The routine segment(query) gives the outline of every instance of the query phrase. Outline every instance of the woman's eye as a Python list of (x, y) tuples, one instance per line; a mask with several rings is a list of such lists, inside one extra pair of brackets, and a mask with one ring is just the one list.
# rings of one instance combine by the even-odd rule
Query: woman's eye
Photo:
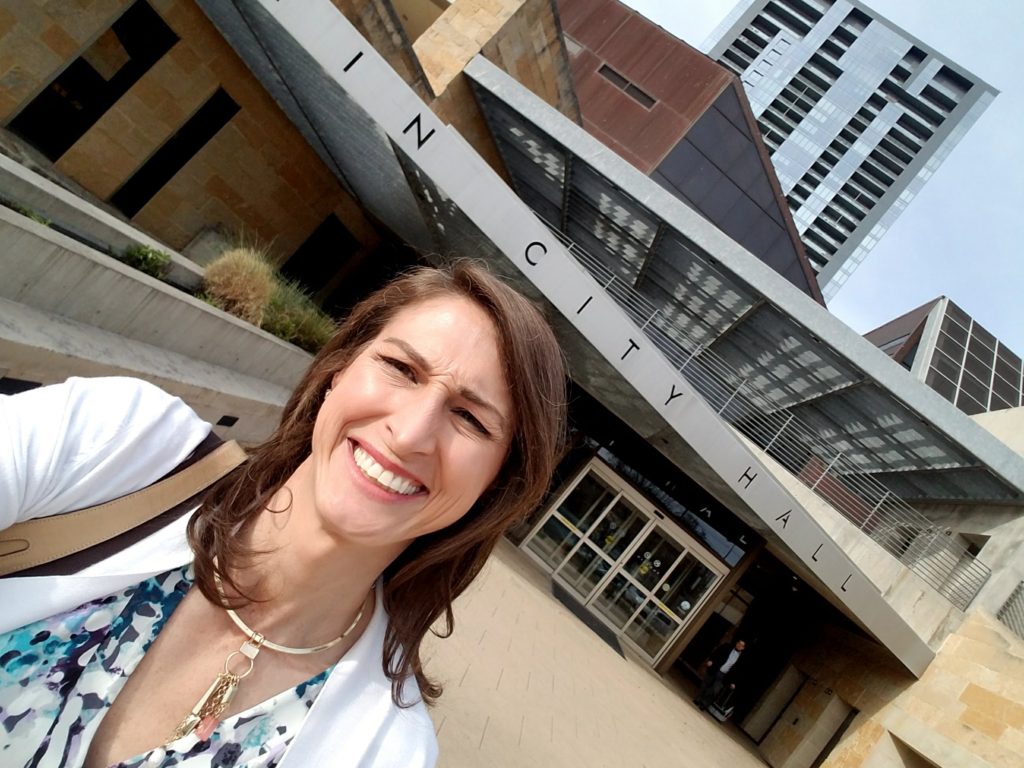
[(469, 410), (459, 408), (461, 409), (455, 409), (455, 414), (472, 428), (480, 434), (485, 436), (489, 436), (489, 432), (477, 418)]
[(411, 381), (415, 382), (417, 379), (415, 370), (410, 366), (404, 362), (398, 359), (387, 357), (381, 357), (383, 362), (399, 374)]

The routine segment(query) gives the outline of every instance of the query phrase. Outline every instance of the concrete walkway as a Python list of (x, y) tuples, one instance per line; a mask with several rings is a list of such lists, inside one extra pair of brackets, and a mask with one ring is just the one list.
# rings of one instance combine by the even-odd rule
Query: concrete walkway
[(456, 631), (447, 640), (429, 639), (424, 648), (428, 674), (445, 684), (445, 692), (432, 712), (440, 743), (442, 768), (501, 767), (548, 768), (577, 766), (619, 768), (698, 766), (702, 768), (764, 768), (754, 746), (731, 724), (724, 726), (697, 710), (681, 690), (637, 662), (620, 657), (551, 596), (546, 577), (508, 542), (503, 542), (478, 579), (455, 605)]

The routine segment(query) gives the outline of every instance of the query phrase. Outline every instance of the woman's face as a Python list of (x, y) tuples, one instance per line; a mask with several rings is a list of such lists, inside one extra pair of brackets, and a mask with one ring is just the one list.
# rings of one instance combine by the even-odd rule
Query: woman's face
[(315, 423), (311, 452), (315, 504), (323, 526), (334, 535), (367, 546), (403, 546), (418, 536), (444, 528), (460, 519), (494, 480), (507, 454), (512, 431), (513, 409), (500, 358), (493, 322), (481, 308), (467, 298), (452, 296), (432, 299), (400, 311), (346, 369), (336, 374)]

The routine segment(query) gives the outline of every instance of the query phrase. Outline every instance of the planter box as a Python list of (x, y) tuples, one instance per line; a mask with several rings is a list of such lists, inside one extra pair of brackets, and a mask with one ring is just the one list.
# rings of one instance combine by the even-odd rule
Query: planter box
[(50, 383), (74, 375), (136, 375), (150, 379), (189, 402), (205, 418), (215, 422), (225, 416), (236, 417), (238, 423), (219, 432), (250, 442), (263, 439), (275, 425), (280, 409), (313, 357), (304, 351), (60, 233), (5, 208), (0, 208), (0, 340), (4, 346), (2, 375)]

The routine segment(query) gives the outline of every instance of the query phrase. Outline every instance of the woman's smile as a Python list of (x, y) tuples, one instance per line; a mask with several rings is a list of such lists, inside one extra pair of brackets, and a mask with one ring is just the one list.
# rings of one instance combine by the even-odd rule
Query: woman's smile
[(352, 457), (355, 465), (365, 478), (385, 490), (398, 496), (409, 496), (428, 491), (426, 487), (420, 482), (383, 458), (379, 460), (371, 453), (372, 449), (366, 448), (352, 440), (348, 440), (352, 448)]

